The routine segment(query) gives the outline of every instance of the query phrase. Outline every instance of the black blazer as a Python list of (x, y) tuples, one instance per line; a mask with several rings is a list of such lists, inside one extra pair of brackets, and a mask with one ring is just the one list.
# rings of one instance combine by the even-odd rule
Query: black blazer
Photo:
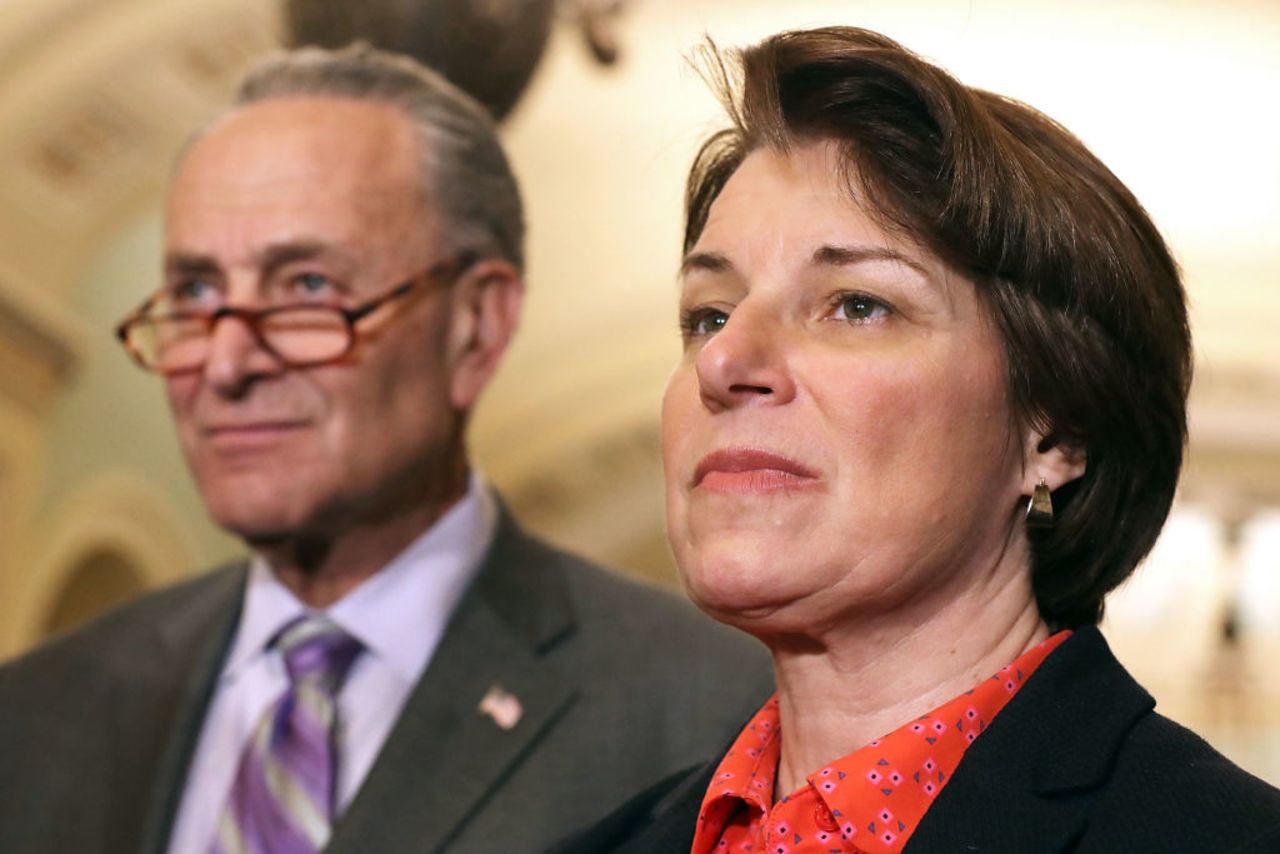
[[(973, 745), (905, 847), (906, 854), (925, 852), (1006, 852), (1012, 854), (1047, 852), (1114, 852), (1118, 854), (1169, 852), (1280, 852), (1280, 791), (1239, 769), (1193, 733), (1154, 712), (1154, 700), (1117, 662), (1100, 633), (1092, 627), (1079, 630), (1048, 658)], [(638, 795), (593, 828), (555, 849), (560, 854), (689, 852), (702, 798), (720, 759), (673, 776)]]
[[(598, 819), (630, 793), (714, 751), (767, 696), (773, 684), (766, 654), (755, 642), (702, 617), (686, 601), (596, 568), (527, 536), (504, 513), (485, 564), (453, 615), (444, 636), (356, 797), (337, 824), (327, 854), (378, 852), (533, 852)], [(155, 593), (0, 669), (0, 851), (4, 854), (117, 854), (164, 851), (212, 688), (237, 623), (245, 572), (237, 565)], [(516, 727), (504, 731), (476, 707), (494, 682), (518, 696), (525, 712)]]

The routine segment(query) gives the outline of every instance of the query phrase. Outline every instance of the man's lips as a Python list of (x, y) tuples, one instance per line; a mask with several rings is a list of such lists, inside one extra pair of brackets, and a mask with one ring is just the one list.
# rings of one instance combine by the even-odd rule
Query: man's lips
[(200, 433), (205, 440), (222, 449), (245, 448), (268, 445), (284, 439), (308, 426), (308, 422), (304, 420), (282, 419), (262, 419), (264, 420), (215, 422), (200, 426)]
[(820, 478), (817, 472), (790, 458), (764, 450), (749, 448), (728, 448), (713, 452), (702, 459), (695, 470), (693, 485), (697, 488), (721, 492), (750, 493), (792, 490), (819, 485)]
[(219, 422), (209, 423), (201, 426), (201, 432), (207, 435), (279, 431), (297, 429), (306, 425), (306, 421), (299, 419), (261, 419), (263, 420), (228, 422)]

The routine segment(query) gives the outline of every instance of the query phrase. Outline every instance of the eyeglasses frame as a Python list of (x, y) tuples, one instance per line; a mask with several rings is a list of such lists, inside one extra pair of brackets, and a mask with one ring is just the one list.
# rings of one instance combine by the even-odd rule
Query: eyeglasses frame
[[(116, 325), (114, 332), (116, 337), (135, 363), (145, 370), (167, 376), (198, 371), (204, 367), (206, 361), (190, 367), (167, 370), (148, 364), (129, 340), (129, 329), (139, 321), (204, 319), (207, 335), (211, 337), (218, 322), (227, 317), (235, 317), (242, 320), (259, 346), (287, 368), (309, 368), (335, 363), (347, 357), (355, 347), (359, 338), (356, 324), (384, 305), (410, 292), (425, 280), (451, 284), (481, 259), (476, 252), (464, 251), (438, 263), (383, 293), (351, 308), (326, 303), (293, 303), (262, 307), (224, 306), (213, 311), (183, 311), (154, 315), (149, 313), (160, 294), (154, 294)], [(288, 359), (270, 345), (259, 326), (263, 318), (284, 311), (321, 308), (335, 312), (345, 319), (349, 342), (339, 354), (321, 359), (299, 361)]]

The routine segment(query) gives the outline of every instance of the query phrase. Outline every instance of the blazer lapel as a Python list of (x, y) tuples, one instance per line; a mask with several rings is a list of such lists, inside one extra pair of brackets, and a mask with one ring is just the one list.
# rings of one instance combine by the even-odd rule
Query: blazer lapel
[[(540, 659), (539, 652), (572, 629), (571, 607), (561, 578), (552, 568), (530, 559), (531, 550), (504, 510), (494, 545), (471, 590), (464, 596), (424, 674), (407, 701), (399, 719), (361, 789), (335, 829), (328, 852), (435, 850), (443, 847), (525, 753), (553, 726), (576, 694), (570, 682)], [(482, 712), (481, 703), (492, 690), (499, 699), (498, 705)]]
[[(1108, 780), (1114, 759), (1131, 727), (1154, 707), (1154, 700), (1120, 667), (1095, 627), (1082, 628), (1046, 661), (965, 755), (951, 783), (945, 787), (905, 847), (905, 853), (980, 851), (986, 854), (1045, 854), (1070, 850), (1084, 832), (1095, 797)], [(639, 854), (690, 849), (701, 801), (719, 759), (680, 778), (668, 780), (630, 801), (605, 820), (554, 849), (556, 854)]]
[(1119, 666), (1096, 627), (1084, 627), (1050, 656), (966, 754), (949, 785), (944, 788), (905, 848), (906, 852), (973, 850), (993, 853), (1028, 854), (1067, 851), (1083, 832), (1096, 794), (1105, 783), (1123, 739), (1137, 720), (1152, 710), (1155, 701)]
[(547, 854), (647, 854), (651, 852), (688, 851), (692, 844), (703, 799), (723, 755), (733, 745), (731, 740), (714, 760), (678, 772), (634, 796), (596, 824), (558, 843)]
[(1057, 801), (1044, 799), (1005, 780), (999, 779), (976, 782), (959, 769), (953, 783), (945, 788), (905, 847), (906, 854), (922, 852), (979, 851), (989, 854), (1045, 854), (1069, 851), (1073, 842), (1082, 833), (1089, 801)]
[[(658, 800), (651, 810), (653, 818), (644, 831), (619, 847), (612, 840), (605, 845), (592, 845), (589, 841), (576, 849), (584, 854), (597, 854), (604, 851), (614, 851), (618, 854), (642, 854), (660, 851), (688, 851), (692, 844), (703, 799), (719, 763), (719, 759), (696, 768), (677, 779), (675, 785)], [(624, 826), (631, 820), (621, 816), (617, 826)]]

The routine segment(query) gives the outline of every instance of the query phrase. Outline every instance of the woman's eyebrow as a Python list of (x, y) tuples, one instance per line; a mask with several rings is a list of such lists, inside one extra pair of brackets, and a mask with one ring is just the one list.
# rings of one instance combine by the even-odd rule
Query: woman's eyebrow
[(694, 252), (685, 256), (680, 266), (679, 275), (684, 276), (695, 270), (700, 270), (715, 273), (724, 273), (732, 271), (734, 267), (731, 261), (724, 254), (713, 252)]
[(936, 294), (945, 305), (949, 313), (954, 317), (957, 310), (955, 293), (945, 272), (940, 276), (937, 270), (931, 271), (918, 260), (903, 252), (886, 246), (858, 244), (854, 245), (824, 245), (815, 250), (810, 262), (816, 266), (841, 268), (870, 263), (885, 262), (902, 265), (916, 274), (917, 286), (913, 290)]
[[(815, 249), (809, 262), (815, 266), (846, 267), (865, 263), (880, 262), (900, 263), (912, 270), (926, 281), (932, 282), (933, 278), (929, 271), (918, 261), (907, 254), (885, 246), (856, 244), (852, 245), (837, 245), (825, 244)], [(714, 274), (732, 273), (736, 268), (726, 255), (718, 252), (693, 252), (683, 257), (678, 276), (685, 277), (696, 270)]]
[(922, 276), (929, 278), (929, 272), (917, 261), (908, 255), (892, 248), (881, 246), (855, 245), (823, 245), (814, 251), (811, 263), (822, 266), (847, 266), (876, 261), (886, 261), (900, 263), (914, 270)]

